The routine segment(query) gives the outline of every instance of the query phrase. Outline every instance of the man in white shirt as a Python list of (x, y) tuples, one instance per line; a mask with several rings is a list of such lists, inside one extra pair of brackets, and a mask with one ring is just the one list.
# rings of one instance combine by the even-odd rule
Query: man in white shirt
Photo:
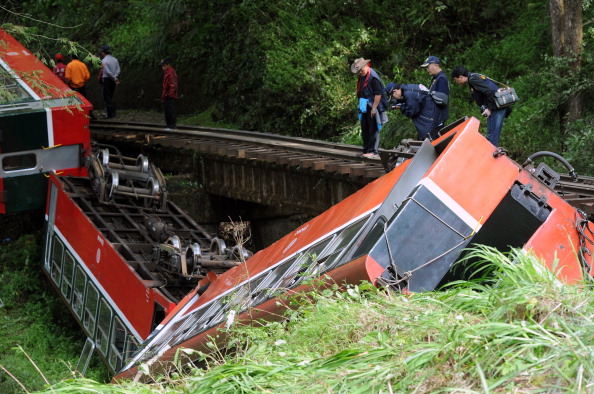
[(113, 118), (116, 114), (115, 105), (113, 99), (115, 88), (120, 82), (118, 78), (120, 73), (120, 66), (118, 60), (110, 54), (111, 50), (109, 46), (105, 45), (101, 47), (99, 55), (101, 59), (101, 67), (99, 80), (102, 85), (102, 91), (106, 114), (105, 115), (106, 118)]

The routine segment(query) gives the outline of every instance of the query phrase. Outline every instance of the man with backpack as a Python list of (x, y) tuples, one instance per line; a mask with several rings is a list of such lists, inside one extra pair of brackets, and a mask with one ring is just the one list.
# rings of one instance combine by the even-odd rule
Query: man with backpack
[(428, 138), (432, 140), (438, 137), (437, 133), (439, 129), (434, 116), (436, 112), (436, 105), (428, 90), (424, 85), (414, 84), (409, 84), (389, 83), (386, 87), (385, 91), (390, 101), (390, 107), (393, 109), (399, 109), (403, 115), (410, 118), (415, 126), (417, 131), (417, 136), (420, 141)]
[(435, 56), (429, 56), (420, 67), (425, 69), (432, 78), (430, 84), (429, 91), (435, 94), (434, 92), (438, 92), (442, 95), (442, 99), (440, 102), (436, 102), (436, 112), (434, 115), (438, 129), (443, 128), (449, 116), (449, 107), (450, 85), (446, 72), (441, 69), (441, 62), (439, 58)]
[(481, 74), (469, 72), (464, 66), (458, 65), (452, 71), (452, 77), (457, 84), (462, 85), (468, 83), (472, 96), (475, 102), (481, 109), (482, 115), (487, 118), (487, 139), (497, 148), (504, 120), (511, 111), (511, 107), (498, 109), (495, 99), (495, 94), (499, 88), (492, 80)]

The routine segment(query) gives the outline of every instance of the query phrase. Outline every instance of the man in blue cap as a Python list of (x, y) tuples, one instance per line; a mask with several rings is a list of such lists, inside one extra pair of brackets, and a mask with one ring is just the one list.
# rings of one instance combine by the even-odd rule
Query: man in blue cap
[(439, 58), (435, 56), (429, 56), (420, 67), (425, 69), (432, 77), (429, 89), (430, 92), (439, 92), (444, 94), (446, 98), (445, 102), (439, 103), (435, 106), (436, 112), (433, 117), (436, 122), (436, 127), (438, 130), (444, 127), (445, 123), (449, 116), (449, 106), (450, 84), (446, 72), (441, 69), (441, 62)]
[(402, 114), (411, 119), (417, 131), (417, 139), (422, 141), (427, 138), (431, 140), (437, 138), (437, 130), (435, 126), (435, 121), (432, 117), (435, 112), (436, 105), (431, 97), (427, 88), (423, 85), (415, 84), (390, 83), (386, 85), (385, 92), (389, 100), (389, 103), (392, 109), (399, 109)]

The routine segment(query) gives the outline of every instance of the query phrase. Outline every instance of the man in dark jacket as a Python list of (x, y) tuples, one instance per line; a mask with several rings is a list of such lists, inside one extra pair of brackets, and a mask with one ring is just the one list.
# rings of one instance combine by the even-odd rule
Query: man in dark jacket
[(429, 91), (442, 93), (446, 99), (444, 104), (436, 104), (436, 112), (434, 115), (437, 129), (443, 128), (449, 116), (449, 107), (450, 85), (446, 72), (441, 69), (441, 62), (439, 58), (435, 56), (429, 56), (420, 67), (425, 68), (428, 74), (432, 76)]
[(464, 66), (456, 66), (452, 71), (452, 77), (457, 84), (462, 85), (468, 83), (473, 99), (480, 108), (483, 116), (487, 118), (487, 139), (497, 148), (504, 120), (511, 110), (506, 108), (498, 109), (495, 100), (495, 93), (499, 88), (495, 83), (485, 76), (481, 74), (469, 72)]
[(434, 139), (438, 137), (437, 133), (438, 129), (434, 118), (433, 117), (436, 112), (436, 105), (429, 94), (429, 90), (422, 85), (416, 84), (407, 84), (389, 83), (386, 87), (385, 91), (390, 101), (391, 108), (394, 109), (398, 108), (405, 117), (410, 117), (417, 130), (419, 140), (423, 140), (427, 138)]
[(159, 64), (162, 68), (164, 73), (163, 78), (162, 93), (161, 100), (164, 105), (165, 118), (166, 122), (166, 130), (173, 130), (177, 128), (176, 122), (177, 118), (176, 117), (175, 100), (179, 98), (178, 87), (178, 78), (177, 74), (171, 65), (169, 58), (164, 58)]
[(357, 58), (351, 66), (351, 71), (358, 75), (357, 92), (357, 97), (359, 100), (359, 106), (363, 144), (362, 157), (377, 157), (379, 145), (379, 130), (382, 124), (388, 120), (385, 112), (387, 109), (387, 102), (384, 96), (384, 86), (382, 81), (378, 74), (369, 65), (370, 61), (363, 58)]

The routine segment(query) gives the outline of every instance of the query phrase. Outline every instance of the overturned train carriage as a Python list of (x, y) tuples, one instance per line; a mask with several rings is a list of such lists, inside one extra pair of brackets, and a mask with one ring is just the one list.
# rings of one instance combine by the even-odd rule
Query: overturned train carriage
[[(187, 347), (207, 351), (206, 343), (218, 333), (217, 340), (224, 341), (224, 326), (232, 321), (248, 322), (257, 319), (277, 319), (286, 305), (283, 295), (310, 288), (309, 278), (318, 278), (328, 284), (366, 281), (412, 291), (433, 290), (456, 276), (451, 266), (463, 257), (465, 248), (473, 244), (485, 244), (504, 250), (515, 247), (534, 253), (566, 283), (575, 283), (591, 276), (593, 235), (586, 215), (568, 204), (549, 188), (549, 180), (537, 175), (554, 173), (549, 169), (523, 168), (496, 149), (478, 132), (479, 120), (470, 117), (434, 142), (425, 141), (414, 157), (255, 255), (242, 264), (220, 275), (210, 275), (200, 283), (209, 287), (203, 292), (195, 287), (173, 308), (136, 351), (128, 357), (115, 379), (142, 377), (138, 365), (143, 364), (152, 371), (164, 370), (180, 348)], [(147, 302), (129, 299), (130, 304)]]
[(93, 153), (86, 159), (91, 177), (62, 177), (51, 174), (46, 215), (46, 233), (43, 269), (88, 337), (91, 351), (96, 349), (113, 373), (118, 370), (162, 320), (173, 312), (182, 299), (206, 283), (200, 283), (210, 275), (214, 277), (239, 264), (249, 254), (245, 249), (227, 248), (224, 241), (213, 236), (167, 198), (165, 181), (160, 171), (141, 156), (134, 160), (101, 148), (97, 154)]

